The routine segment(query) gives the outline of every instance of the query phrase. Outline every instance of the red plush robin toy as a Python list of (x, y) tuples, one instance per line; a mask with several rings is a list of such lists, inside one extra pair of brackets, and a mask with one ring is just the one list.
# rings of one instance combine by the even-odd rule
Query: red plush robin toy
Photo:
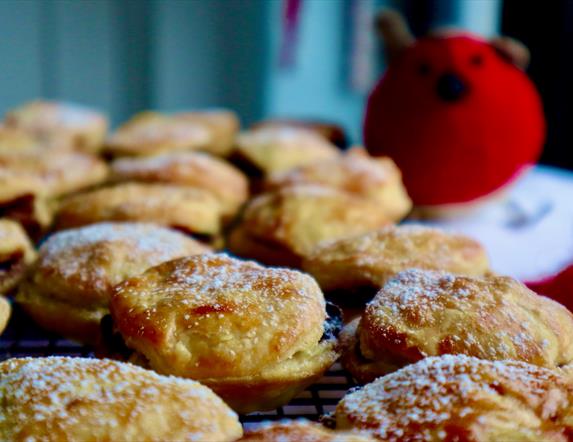
[(517, 177), (538, 159), (545, 137), (545, 125), (541, 101), (536, 89), (523, 71), (528, 61), (528, 50), (521, 44), (505, 37), (488, 41), (466, 33), (446, 31), (415, 40), (400, 15), (387, 10), (379, 16), (378, 27), (384, 40), (390, 66), (369, 97), (364, 124), (364, 141), (371, 154), (391, 156), (401, 169), (408, 192), (421, 213), (434, 215), (454, 212), (490, 197)]

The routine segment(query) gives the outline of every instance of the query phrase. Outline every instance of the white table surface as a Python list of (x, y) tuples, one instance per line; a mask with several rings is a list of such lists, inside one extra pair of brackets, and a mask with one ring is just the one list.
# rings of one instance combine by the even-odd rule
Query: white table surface
[(573, 261), (573, 173), (562, 169), (544, 166), (536, 166), (516, 182), (503, 200), (491, 203), (465, 216), (454, 219), (434, 221), (424, 223), (451, 231), (464, 233), (480, 241), (488, 251), (494, 271), (528, 281), (538, 279), (555, 273)]

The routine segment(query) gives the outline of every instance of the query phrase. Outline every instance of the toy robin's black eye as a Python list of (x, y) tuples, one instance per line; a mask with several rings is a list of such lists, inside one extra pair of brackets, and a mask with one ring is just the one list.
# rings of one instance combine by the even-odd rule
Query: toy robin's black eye
[(483, 56), (480, 54), (474, 54), (470, 59), (470, 64), (473, 66), (478, 67), (483, 65), (484, 61)]
[(429, 64), (425, 62), (423, 62), (419, 64), (417, 70), (419, 75), (420, 74), (422, 76), (428, 76), (431, 72), (431, 68)]

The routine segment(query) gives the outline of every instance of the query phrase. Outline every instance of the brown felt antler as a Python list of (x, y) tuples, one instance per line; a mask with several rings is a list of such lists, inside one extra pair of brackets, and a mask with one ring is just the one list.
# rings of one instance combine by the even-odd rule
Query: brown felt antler
[(384, 47), (388, 60), (391, 61), (397, 57), (408, 47), (414, 43), (415, 39), (408, 26), (403, 16), (395, 10), (386, 9), (377, 14), (375, 23), (376, 28), (384, 43)]
[(517, 40), (509, 37), (502, 36), (491, 39), (490, 43), (500, 55), (521, 69), (526, 69), (529, 63), (530, 57), (530, 53), (528, 48), (524, 44)]
[[(375, 23), (377, 31), (384, 43), (384, 47), (388, 60), (391, 61), (400, 55), (408, 47), (414, 43), (415, 39), (408, 26), (402, 14), (394, 10), (388, 9), (384, 9), (377, 14)], [(501, 56), (521, 69), (525, 69), (528, 66), (530, 58), (530, 53), (528, 49), (524, 44), (517, 40), (506, 36), (501, 36), (490, 39), (490, 44)], [(432, 34), (441, 35), (446, 33), (451, 30), (442, 28), (433, 31)]]

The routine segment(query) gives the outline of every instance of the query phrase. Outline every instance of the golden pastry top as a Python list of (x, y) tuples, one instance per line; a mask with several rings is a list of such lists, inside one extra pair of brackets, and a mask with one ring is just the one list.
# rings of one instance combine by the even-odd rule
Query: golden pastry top
[(465, 236), (418, 225), (395, 226), (391, 225), (363, 234), (351, 236), (321, 244), (312, 250), (303, 264), (303, 268), (317, 279), (323, 290), (346, 289), (365, 287), (382, 287), (387, 280), (398, 272), (412, 268), (432, 270), (441, 270), (456, 274), (481, 275), (489, 271), (488, 259), (484, 249), (478, 242)]
[(285, 172), (273, 174), (266, 183), (266, 188), (270, 189), (299, 184), (316, 184), (332, 187), (360, 197), (371, 199), (379, 203), (382, 209), (386, 210), (390, 219), (397, 220), (405, 216), (411, 208), (412, 204), (403, 185), (400, 171), (392, 160), (387, 157), (370, 157), (364, 149), (359, 147), (354, 147), (341, 155), (305, 165)]
[(542, 440), (567, 441), (573, 429), (573, 387), (554, 371), (515, 361), (492, 362), (460, 355), (432, 357), (380, 378), (343, 398), (336, 408), (337, 429), (363, 429), (380, 440), (391, 442), (410, 440), (428, 441), (451, 440), (493, 441), (510, 440), (531, 441)]
[(221, 227), (221, 207), (217, 200), (208, 192), (201, 189), (163, 184), (135, 183), (129, 182), (98, 189), (68, 197), (61, 202), (57, 215), (57, 227), (61, 229), (75, 227), (105, 221), (129, 221), (150, 222), (160, 225), (176, 228), (187, 232), (211, 235), (218, 234)]
[(321, 241), (331, 240), (354, 234), (362, 233), (386, 225), (389, 221), (386, 214), (378, 208), (377, 204), (328, 187), (305, 185), (280, 188), (273, 192), (263, 194), (251, 200), (245, 209), (241, 225), (247, 233), (257, 239), (285, 247), (297, 254), (303, 256), (308, 253)]
[(416, 361), (424, 357), (446, 354), (464, 354), (490, 360), (513, 359), (551, 368), (555, 368), (573, 362), (573, 314), (560, 304), (536, 294), (512, 278), (489, 275), (481, 277), (456, 276), (448, 273), (412, 269), (400, 273), (388, 281), (371, 302), (367, 305), (359, 326), (360, 350), (364, 357), (371, 360), (395, 360), (404, 364)]
[(242, 160), (251, 164), (265, 176), (284, 171), (303, 165), (334, 158), (341, 154), (336, 147), (321, 136), (310, 130), (300, 128), (268, 127), (263, 127), (258, 129), (242, 132), (237, 138), (237, 144), (235, 152)]
[(159, 182), (168, 183), (200, 188), (211, 192), (220, 202), (226, 214), (234, 214), (248, 197), (248, 180), (243, 173), (227, 162), (211, 155), (199, 152), (174, 152), (151, 157), (135, 158), (123, 158), (115, 160), (111, 165), (111, 178), (115, 181), (128, 181)]
[(210, 249), (182, 233), (151, 224), (137, 223), (109, 223), (105, 222), (59, 232), (49, 237), (39, 249), (39, 257), (28, 279), (28, 283), (35, 291), (74, 305), (97, 306), (107, 307), (113, 286), (128, 278), (139, 274), (149, 268), (166, 261), (185, 256), (202, 253), (208, 253)]
[(253, 376), (265, 369), (287, 360), (297, 353), (316, 346), (323, 333), (326, 316), (324, 299), (321, 291), (312, 278), (299, 272), (282, 268), (266, 268), (254, 262), (237, 260), (222, 254), (210, 254), (183, 258), (161, 264), (117, 286), (110, 305), (110, 310), (117, 328), (128, 346), (143, 354), (155, 370), (198, 379), (228, 377)]
[(48, 435), (51, 440), (131, 440), (146, 441), (169, 440), (204, 440), (233, 441), (241, 436), (242, 430), (236, 414), (218, 397), (209, 389), (194, 381), (160, 375), (133, 365), (107, 360), (60, 357), (10, 359), (0, 363), (0, 401), (2, 405), (2, 418), (0, 422), (0, 440), (44, 440)]
[(106, 151), (115, 156), (140, 156), (151, 155), (173, 151), (204, 148), (211, 141), (211, 135), (209, 129), (202, 123), (191, 119), (179, 118), (154, 112), (141, 112), (119, 127), (106, 141)]

